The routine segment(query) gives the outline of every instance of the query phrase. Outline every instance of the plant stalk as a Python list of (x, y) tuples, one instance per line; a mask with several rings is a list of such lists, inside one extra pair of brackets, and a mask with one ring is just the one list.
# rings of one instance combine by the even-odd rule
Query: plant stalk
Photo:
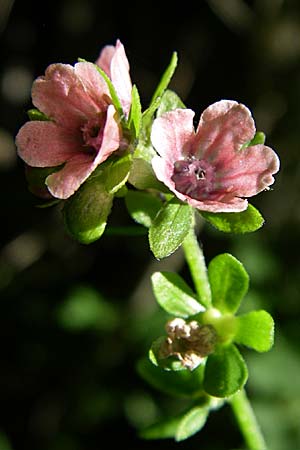
[(207, 273), (207, 269), (202, 249), (198, 242), (198, 240), (193, 227), (189, 232), (183, 242), (183, 248), (186, 260), (189, 267), (196, 291), (202, 304), (208, 309), (211, 305), (211, 291)]
[(230, 403), (236, 419), (239, 425), (240, 430), (249, 449), (250, 450), (267, 450), (267, 447), (265, 441), (258, 423), (252, 407), (246, 393), (244, 389), (243, 389), (238, 392), (230, 399)]

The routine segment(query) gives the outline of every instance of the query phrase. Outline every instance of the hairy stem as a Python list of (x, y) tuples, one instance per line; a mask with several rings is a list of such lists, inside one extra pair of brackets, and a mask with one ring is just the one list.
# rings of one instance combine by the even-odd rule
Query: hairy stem
[(239, 426), (249, 450), (267, 450), (267, 447), (250, 402), (244, 389), (238, 392), (231, 398), (230, 403)]
[(211, 293), (210, 286), (207, 274), (207, 270), (203, 253), (198, 241), (197, 237), (193, 228), (191, 228), (183, 243), (183, 248), (186, 260), (189, 267), (196, 291), (202, 304), (206, 307), (211, 307)]

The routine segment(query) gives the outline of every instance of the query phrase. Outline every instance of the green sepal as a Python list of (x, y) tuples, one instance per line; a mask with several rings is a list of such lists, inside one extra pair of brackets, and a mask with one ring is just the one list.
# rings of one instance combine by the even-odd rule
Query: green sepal
[(162, 207), (156, 216), (149, 230), (149, 238), (150, 248), (156, 258), (161, 259), (170, 255), (179, 248), (191, 227), (193, 219), (193, 210), (188, 204), (179, 203), (176, 199), (172, 199)]
[(208, 267), (208, 276), (211, 288), (212, 298), (212, 305), (223, 313), (235, 313), (239, 307), (242, 300), (247, 292), (249, 285), (249, 277), (241, 262), (231, 255), (226, 253), (217, 256), (211, 261)]
[(129, 190), (125, 198), (126, 207), (131, 217), (138, 223), (148, 228), (150, 227), (152, 222), (163, 204), (159, 197), (147, 192), (141, 192), (133, 190)]
[(55, 172), (60, 170), (64, 166), (62, 165), (54, 167), (33, 167), (26, 165), (25, 168), (25, 175), (27, 182), (29, 191), (33, 194), (43, 199), (52, 201), (57, 200), (51, 194), (48, 189), (46, 185), (46, 180), (48, 176)]
[(162, 96), (160, 104), (157, 111), (157, 118), (166, 112), (179, 108), (185, 108), (184, 104), (180, 98), (174, 91), (167, 89)]
[(264, 223), (264, 219), (259, 211), (252, 205), (248, 204), (247, 210), (241, 212), (219, 213), (215, 213), (200, 211), (200, 213), (203, 217), (206, 220), (212, 225), (220, 231), (228, 233), (232, 233), (241, 234), (255, 231), (262, 227)]
[(245, 345), (259, 352), (264, 352), (268, 351), (272, 348), (274, 341), (274, 322), (270, 314), (263, 310), (253, 311), (236, 317), (237, 324), (238, 328), (234, 339), (236, 343)]
[(244, 386), (248, 377), (248, 372), (246, 364), (238, 349), (232, 344), (227, 346), (221, 346), (213, 353), (207, 359), (204, 376), (204, 383), (203, 383), (205, 391), (210, 395), (223, 398), (231, 396)]
[(151, 276), (153, 291), (158, 303), (165, 311), (174, 316), (177, 317), (187, 318), (205, 310), (205, 308), (197, 301), (196, 296), (191, 289), (177, 273), (167, 272), (156, 272)]
[(151, 163), (142, 157), (134, 157), (130, 174), (128, 179), (129, 183), (133, 185), (136, 188), (141, 190), (148, 189), (153, 189), (157, 190), (161, 192), (168, 192), (167, 188), (157, 179), (153, 170)]
[(143, 126), (146, 131), (149, 127), (155, 112), (159, 106), (161, 102), (163, 94), (167, 88), (174, 73), (177, 66), (178, 59), (176, 51), (172, 55), (170, 62), (167, 68), (163, 74), (161, 79), (153, 95), (152, 99), (148, 108), (144, 111), (143, 116)]
[(142, 116), (142, 110), (141, 106), (140, 97), (136, 85), (134, 85), (132, 89), (131, 96), (131, 106), (128, 119), (128, 124), (129, 128), (136, 139), (139, 135), (140, 130), (141, 126)]
[(256, 132), (254, 137), (248, 142), (242, 146), (242, 149), (245, 148), (256, 145), (260, 144), (264, 144), (265, 142), (266, 137), (264, 133), (262, 132)]
[(195, 406), (175, 417), (170, 418), (148, 427), (140, 432), (140, 436), (145, 439), (155, 439), (174, 438), (177, 442), (182, 441), (190, 437), (202, 429), (206, 422), (209, 412), (209, 408), (206, 406)]
[(132, 158), (131, 154), (125, 154), (125, 155), (116, 159), (108, 160), (104, 167), (103, 171), (100, 165), (100, 176), (104, 179), (104, 183), (106, 191), (110, 194), (114, 194), (120, 190), (124, 186), (128, 179), (132, 163)]
[(170, 62), (167, 68), (163, 74), (159, 83), (153, 95), (150, 105), (154, 103), (157, 98), (162, 97), (162, 96), (164, 92), (167, 88), (169, 84), (177, 66), (178, 60), (177, 53), (173, 52)]
[(179, 359), (175, 356), (170, 356), (163, 358), (160, 354), (160, 350), (162, 345), (166, 340), (166, 336), (161, 336), (155, 340), (152, 344), (148, 355), (150, 360), (154, 366), (157, 366), (167, 371), (176, 371), (187, 370), (182, 364)]
[(147, 358), (142, 358), (137, 365), (137, 370), (140, 376), (149, 384), (160, 391), (176, 397), (197, 398), (203, 395), (203, 388), (202, 384), (203, 380), (204, 365), (201, 365), (192, 371), (187, 370), (173, 371), (168, 371), (156, 366)]
[(29, 110), (28, 109), (27, 114), (28, 116), (31, 121), (48, 121), (51, 119), (39, 110), (34, 108)]
[(66, 227), (71, 236), (83, 244), (88, 244), (100, 238), (104, 231), (107, 223), (107, 218), (110, 213), (113, 201), (113, 195), (107, 192), (104, 182), (98, 176), (97, 178), (93, 178), (83, 184), (79, 190), (69, 199), (65, 203), (63, 211), (64, 219)]

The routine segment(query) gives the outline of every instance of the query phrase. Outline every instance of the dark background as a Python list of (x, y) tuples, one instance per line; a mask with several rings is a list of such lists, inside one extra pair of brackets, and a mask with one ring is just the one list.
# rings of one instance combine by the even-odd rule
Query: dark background
[[(205, 107), (219, 99), (232, 99), (244, 103), (252, 110), (258, 129), (267, 133), (267, 144), (278, 152), (282, 165), (273, 189), (254, 198), (252, 203), (259, 208), (266, 220), (264, 227), (251, 235), (227, 236), (206, 226), (200, 235), (207, 261), (220, 252), (230, 251), (243, 262), (251, 277), (251, 287), (243, 308), (264, 308), (274, 316), (276, 323), (276, 337), (274, 349), (265, 356), (243, 351), (249, 365), (250, 377), (247, 387), (271, 450), (294, 450), (300, 447), (300, 359), (299, 350), (300, 328), (299, 262), (300, 114), (300, 8), (298, 0), (259, 0), (255, 1), (223, 0), (178, 3), (104, 2), (93, 0), (27, 1), (0, 0), (1, 63), (0, 68), (0, 172), (1, 238), (0, 267), (0, 450), (92, 450), (119, 445), (133, 449), (172, 449), (185, 447), (220, 450), (241, 448), (243, 444), (229, 407), (213, 413), (203, 431), (185, 443), (175, 444), (172, 440), (147, 442), (138, 438), (137, 429), (178, 408), (178, 402), (159, 393), (146, 384), (136, 373), (135, 362), (145, 354), (152, 339), (162, 333), (164, 319), (154, 302), (149, 285), (149, 275), (155, 270), (179, 270), (188, 277), (180, 251), (166, 262), (156, 263), (149, 251), (146, 237), (123, 237), (106, 234), (96, 243), (86, 247), (75, 242), (65, 232), (59, 208), (40, 209), (38, 200), (28, 192), (22, 162), (16, 156), (14, 137), (22, 124), (27, 120), (26, 111), (31, 107), (30, 92), (31, 82), (53, 62), (75, 63), (78, 57), (94, 61), (103, 46), (121, 39), (130, 62), (132, 81), (138, 85), (145, 109), (174, 49), (178, 52), (179, 64), (171, 85), (198, 117)], [(132, 224), (121, 200), (116, 200), (110, 220), (110, 224)]]

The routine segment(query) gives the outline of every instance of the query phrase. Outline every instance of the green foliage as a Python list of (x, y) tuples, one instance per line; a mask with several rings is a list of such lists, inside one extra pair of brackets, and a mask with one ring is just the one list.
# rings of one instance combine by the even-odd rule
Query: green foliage
[(173, 199), (162, 207), (156, 216), (149, 230), (149, 239), (150, 247), (154, 255), (157, 259), (161, 259), (170, 255), (180, 247), (192, 224), (193, 218), (193, 213), (192, 209), (189, 205), (181, 203), (174, 199)]
[(203, 218), (220, 231), (228, 233), (234, 233), (241, 234), (246, 233), (253, 232), (257, 230), (262, 227), (264, 223), (264, 219), (260, 213), (255, 207), (250, 204), (248, 204), (247, 210), (241, 212), (223, 213), (213, 213), (201, 211)]
[[(142, 150), (140, 146), (135, 153), (135, 156), (133, 160), (132, 166), (128, 181), (131, 184), (138, 189), (154, 189), (163, 192), (167, 191), (165, 185), (158, 181), (155, 175), (150, 161), (148, 161), (148, 154), (143, 154), (138, 150)], [(148, 150), (150, 150), (150, 160), (152, 159), (155, 153), (151, 153), (151, 147), (148, 147)], [(142, 157), (136, 157), (139, 153)], [(147, 147), (143, 149), (147, 151)]]
[(34, 108), (29, 110), (28, 109), (27, 114), (28, 116), (31, 121), (48, 121), (51, 119), (39, 110)]
[(132, 89), (132, 99), (131, 107), (128, 119), (128, 124), (129, 128), (135, 137), (138, 137), (139, 135), (141, 124), (142, 118), (142, 114), (140, 98), (136, 85), (134, 85)]
[(246, 314), (241, 315), (237, 317), (238, 329), (235, 336), (235, 342), (239, 343), (254, 349), (259, 352), (265, 352), (270, 350), (273, 345), (274, 339), (274, 322), (271, 316), (264, 309), (259, 311), (252, 311)]
[(178, 60), (177, 54), (178, 53), (174, 52), (171, 58), (170, 62), (161, 79), (154, 93), (151, 101), (150, 106), (159, 98), (162, 97), (163, 94), (167, 88), (169, 84), (177, 66)]
[(160, 104), (157, 111), (157, 117), (161, 116), (164, 113), (177, 108), (185, 108), (184, 104), (180, 98), (174, 91), (167, 89), (162, 96)]
[(239, 307), (240, 304), (248, 289), (249, 281), (249, 277), (242, 264), (235, 258), (231, 255), (226, 253), (217, 256), (211, 261), (208, 267), (208, 274), (212, 295), (212, 303), (214, 307), (218, 309), (223, 313), (235, 313)]
[(209, 408), (205, 406), (194, 406), (176, 417), (170, 418), (153, 425), (144, 430), (140, 434), (142, 438), (149, 439), (153, 439), (174, 438), (177, 442), (182, 441), (190, 437), (202, 429), (206, 422), (209, 412)]
[(191, 371), (186, 370), (170, 371), (165, 370), (151, 363), (148, 358), (143, 358), (138, 363), (137, 368), (139, 375), (153, 387), (167, 394), (177, 397), (184, 397), (194, 399), (203, 396), (203, 388), (202, 384), (203, 380), (203, 373), (204, 369), (203, 365), (198, 366), (195, 370)]
[(178, 274), (169, 272), (156, 272), (151, 277), (152, 281), (153, 291), (160, 306), (168, 313), (176, 317), (186, 318), (196, 314), (204, 310), (204, 307), (196, 300), (196, 296), (190, 288)]
[(153, 364), (165, 370), (170, 371), (179, 371), (184, 370), (182, 363), (178, 360), (179, 359), (175, 356), (162, 357), (160, 352), (161, 348), (161, 345), (165, 342), (166, 338), (163, 336), (161, 336), (153, 342), (151, 347), (149, 351), (149, 358), (152, 363)]
[(99, 292), (87, 286), (80, 286), (73, 289), (66, 299), (59, 305), (56, 315), (59, 324), (64, 328), (71, 331), (80, 331), (88, 329), (92, 329), (101, 330), (106, 332), (115, 329), (115, 328), (119, 321), (118, 315), (116, 310), (111, 303), (107, 302), (99, 293)]
[(151, 224), (162, 205), (162, 201), (158, 197), (147, 192), (142, 192), (131, 190), (129, 190), (125, 198), (126, 205), (129, 213), (134, 220), (138, 223), (148, 228), (152, 225)]
[(232, 395), (242, 388), (247, 381), (248, 373), (247, 367), (244, 360), (236, 347), (232, 344), (228, 346), (220, 346), (217, 351), (210, 355), (205, 366), (204, 387), (205, 391), (209, 394), (216, 397), (228, 397)]
[(130, 154), (125, 154), (123, 157), (111, 160), (107, 162), (104, 169), (100, 168), (100, 172), (101, 176), (104, 180), (105, 190), (110, 194), (114, 194), (118, 192), (125, 184), (128, 179), (131, 166), (132, 162), (132, 158)]
[(256, 132), (256, 133), (252, 140), (251, 140), (243, 146), (245, 147), (254, 146), (254, 145), (263, 144), (265, 143), (266, 136), (265, 135), (263, 132)]
[(63, 211), (64, 218), (67, 229), (72, 236), (80, 242), (84, 244), (88, 244), (100, 238), (104, 231), (106, 226), (108, 216), (110, 213), (113, 201), (113, 195), (108, 193), (103, 182), (99, 176), (90, 180), (82, 185), (80, 189), (69, 199), (65, 203)]

